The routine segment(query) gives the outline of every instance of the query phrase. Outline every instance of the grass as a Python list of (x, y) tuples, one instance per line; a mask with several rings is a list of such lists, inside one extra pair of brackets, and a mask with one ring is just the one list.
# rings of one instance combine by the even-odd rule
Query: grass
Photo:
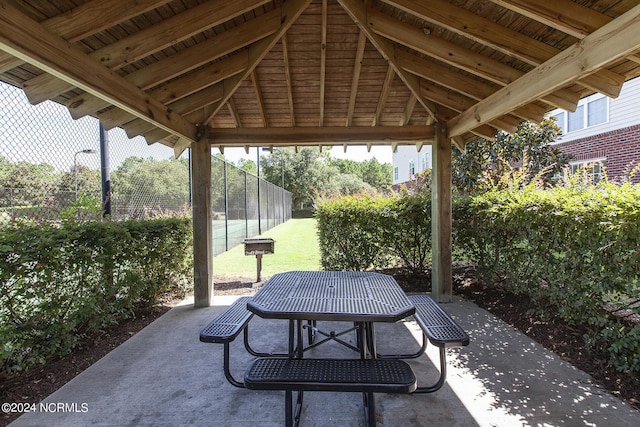
[[(262, 281), (276, 273), (294, 270), (321, 270), (319, 246), (315, 219), (311, 218), (303, 219), (292, 219), (264, 233), (258, 237), (269, 237), (275, 239), (275, 254), (263, 255), (262, 262)], [(239, 245), (213, 258), (214, 276), (241, 276), (256, 279), (256, 256), (244, 256), (244, 245)]]

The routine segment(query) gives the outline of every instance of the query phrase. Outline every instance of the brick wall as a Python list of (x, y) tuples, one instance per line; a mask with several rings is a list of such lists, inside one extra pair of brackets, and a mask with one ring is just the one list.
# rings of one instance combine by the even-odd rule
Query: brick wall
[[(572, 155), (572, 161), (584, 161), (595, 159), (606, 158), (606, 169), (608, 177), (610, 181), (618, 181), (624, 177), (628, 177), (627, 171), (632, 167), (640, 164), (640, 124), (628, 127), (609, 132), (562, 143), (556, 145), (562, 152)], [(632, 181), (636, 183), (640, 183), (640, 169)]]

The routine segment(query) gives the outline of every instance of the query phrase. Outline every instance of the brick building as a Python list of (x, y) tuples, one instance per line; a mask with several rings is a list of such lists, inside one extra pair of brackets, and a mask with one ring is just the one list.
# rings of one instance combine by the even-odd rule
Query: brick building
[[(629, 177), (629, 171), (640, 164), (640, 77), (625, 83), (618, 98), (611, 98), (598, 94), (581, 99), (575, 112), (569, 112), (558, 109), (550, 112), (562, 130), (562, 135), (554, 144), (563, 152), (574, 156), (570, 163), (573, 170), (586, 166), (596, 176), (602, 173), (604, 166), (609, 180), (618, 181)], [(640, 170), (632, 180), (640, 183)]]

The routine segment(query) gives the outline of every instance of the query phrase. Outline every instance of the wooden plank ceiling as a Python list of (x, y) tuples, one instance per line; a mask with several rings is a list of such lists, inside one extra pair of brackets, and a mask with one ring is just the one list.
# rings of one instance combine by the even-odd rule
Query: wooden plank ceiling
[(50, 0), (0, 1), (0, 80), (23, 88), (33, 105), (49, 99), (66, 105), (74, 119), (89, 115), (99, 118), (106, 128), (123, 127), (130, 137), (141, 135), (150, 143), (161, 142), (179, 151), (203, 137), (216, 147), (297, 145), (422, 144), (432, 141), (434, 123), (441, 123), (459, 147), (477, 135), (492, 138), (498, 128), (511, 133), (522, 119), (540, 121), (545, 113), (557, 106), (572, 111), (580, 98), (596, 91), (616, 98), (624, 81), (640, 75), (640, 2), (625, 0), (491, 0), (283, 0)]

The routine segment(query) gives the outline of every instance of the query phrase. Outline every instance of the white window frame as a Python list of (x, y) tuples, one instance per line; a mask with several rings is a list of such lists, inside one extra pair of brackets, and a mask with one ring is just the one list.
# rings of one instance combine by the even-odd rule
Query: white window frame
[(599, 164), (597, 173), (592, 165), (590, 174), (594, 183), (599, 181), (603, 179), (604, 175), (604, 170), (606, 166), (607, 157), (600, 157), (598, 158), (589, 159), (585, 160), (571, 161), (570, 160), (569, 165), (572, 174), (576, 172), (579, 168), (585, 167), (592, 164)]
[[(583, 127), (569, 131), (569, 115), (573, 113), (563, 110), (556, 111), (555, 114), (551, 114), (552, 117), (556, 117), (556, 121), (562, 132), (562, 135), (573, 133), (603, 125), (610, 121), (610, 97), (597, 93), (580, 100), (577, 106), (576, 112), (582, 107), (583, 121)], [(589, 111), (589, 104), (604, 98), (606, 102), (605, 111), (605, 121), (593, 125), (589, 125), (588, 115)], [(562, 120), (558, 120), (561, 116)]]

